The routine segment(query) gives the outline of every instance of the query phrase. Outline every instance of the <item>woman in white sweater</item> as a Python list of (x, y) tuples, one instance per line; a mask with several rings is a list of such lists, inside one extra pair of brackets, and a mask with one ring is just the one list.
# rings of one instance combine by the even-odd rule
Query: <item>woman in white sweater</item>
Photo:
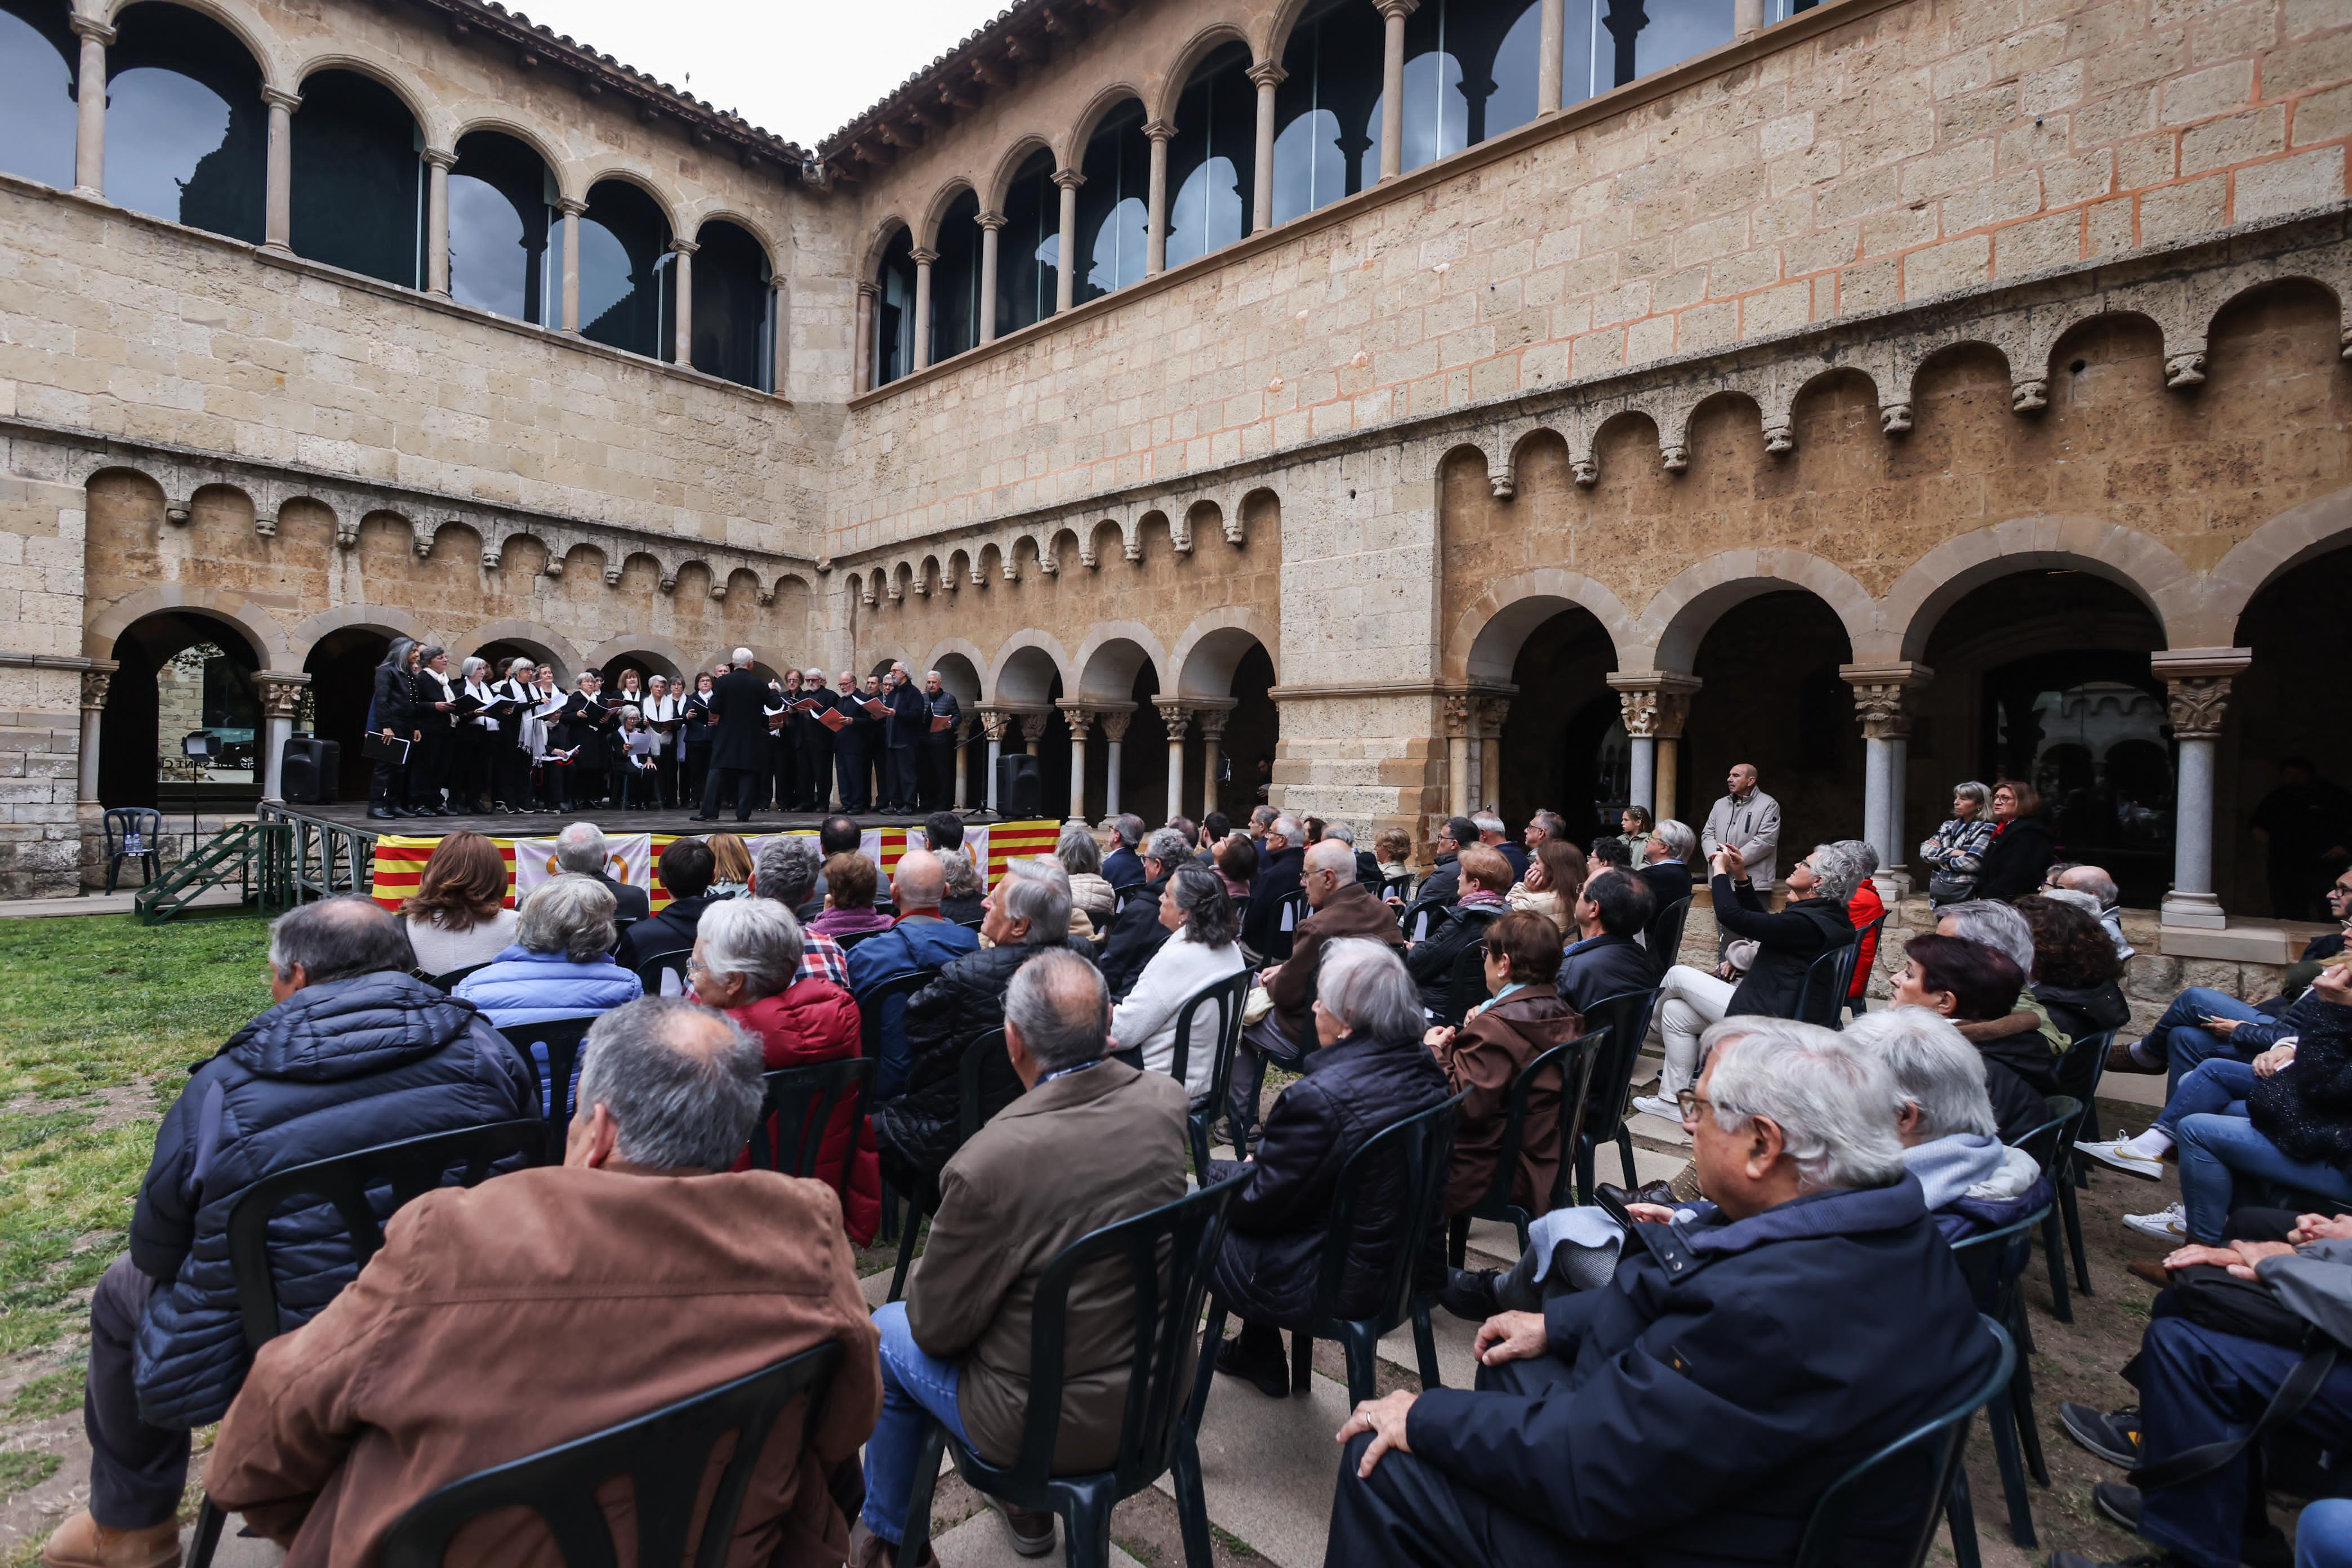
[[(1173, 934), (1148, 962), (1125, 999), (1112, 1012), (1111, 1033), (1122, 1049), (1140, 1048), (1146, 1068), (1164, 1073), (1172, 1070), (1177, 1015), (1185, 1001), (1210, 984), (1238, 973), (1246, 965), (1236, 942), (1239, 921), (1222, 878), (1205, 867), (1188, 861), (1170, 875), (1160, 900), (1159, 920)], [(1196, 1106), (1209, 1095), (1215, 1065), (1219, 1013), (1206, 1005), (1194, 1014), (1187, 1047), (1186, 1088)]]

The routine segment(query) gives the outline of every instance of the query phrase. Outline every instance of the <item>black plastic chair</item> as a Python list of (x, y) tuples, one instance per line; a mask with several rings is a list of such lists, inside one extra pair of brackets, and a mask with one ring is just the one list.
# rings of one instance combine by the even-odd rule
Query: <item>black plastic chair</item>
[(1400, 929), (1409, 943), (1427, 940), (1451, 907), (1450, 900), (1433, 900), (1408, 905), (1399, 915)]
[(551, 1160), (560, 1159), (573, 1110), (572, 1097), (586, 1034), (601, 1015), (581, 1015), (537, 1023), (509, 1025), (499, 1031), (538, 1074), (547, 1146)]
[(1189, 1083), (1189, 1057), (1195, 1016), (1203, 1006), (1215, 1006), (1218, 1016), (1216, 1058), (1207, 1099), (1188, 1111), (1187, 1127), (1196, 1181), (1206, 1183), (1209, 1168), (1209, 1126), (1224, 1110), (1228, 1101), (1236, 1052), (1244, 1031), (1243, 1011), (1255, 975), (1246, 968), (1199, 989), (1181, 1004), (1173, 1021), (1173, 1048), (1169, 1072), (1179, 1084)]
[(1661, 972), (1676, 963), (1693, 898), (1686, 896), (1654, 913), (1643, 934), (1643, 946)]
[[(1881, 950), (1878, 944), (1883, 935), (1886, 916), (1882, 914), (1857, 931), (1854, 941), (1848, 945), (1851, 954), (1844, 967), (1837, 1005), (1832, 1011), (1832, 1027), (1842, 1027), (1849, 1006), (1855, 1003), (1855, 978), (1860, 967), (1862, 949), (1868, 944), (1875, 963)], [(1863, 976), (1863, 988), (1866, 997), (1867, 976)]]
[[(500, 1163), (535, 1163), (546, 1148), (541, 1122), (525, 1118), (419, 1136), (289, 1168), (257, 1181), (236, 1198), (228, 1214), (226, 1235), (243, 1333), (249, 1351), (256, 1351), (285, 1331), (268, 1258), (268, 1226), (272, 1215), (290, 1199), (308, 1198), (331, 1203), (343, 1225), (357, 1272), (383, 1247), (383, 1221), (421, 1193), (446, 1184), (449, 1172), (463, 1166), (460, 1185), (478, 1186)], [(214, 1558), (226, 1515), (206, 1496), (200, 1506), (185, 1561), (187, 1568), (206, 1568)], [(371, 1194), (389, 1188), (392, 1201), (380, 1215)]]
[(493, 960), (463, 967), (436, 975), (427, 977), (427, 983), (446, 994), (453, 993), (457, 984), (478, 971), (488, 966)]
[(1593, 1070), (1601, 1117), (1587, 1119), (1574, 1152), (1578, 1201), (1590, 1205), (1597, 1179), (1597, 1152), (1601, 1143), (1613, 1141), (1620, 1154), (1623, 1185), (1630, 1191), (1638, 1185), (1632, 1134), (1626, 1124), (1633, 1082), (1658, 992), (1651, 990), (1621, 993), (1597, 1001), (1586, 1016), (1588, 1024), (1600, 1019), (1608, 1035)]
[[(640, 960), (634, 969), (646, 995), (655, 996), (666, 994), (683, 995), (691, 988), (687, 968), (693, 951), (692, 944), (649, 955)], [(678, 990), (669, 993), (665, 992), (665, 975), (675, 973), (678, 978)]]
[[(1335, 1339), (1343, 1346), (1351, 1403), (1373, 1398), (1379, 1340), (1410, 1319), (1423, 1389), (1442, 1386), (1430, 1314), (1431, 1297), (1415, 1288), (1425, 1241), (1441, 1234), (1453, 1134), (1464, 1096), (1458, 1094), (1423, 1111), (1399, 1120), (1369, 1139), (1348, 1158), (1337, 1178), (1320, 1252), (1309, 1329), (1293, 1333), (1293, 1388), (1303, 1392), (1311, 1383), (1313, 1342), (1318, 1337)], [(1396, 1243), (1389, 1247), (1372, 1314), (1343, 1320), (1336, 1315), (1351, 1238), (1359, 1188), (1377, 1162), (1401, 1162), (1407, 1197)], [(1194, 1398), (1193, 1426), (1197, 1427), (1214, 1375), (1216, 1353), (1229, 1308), (1213, 1295)]]
[[(2019, 1345), (2027, 1342), (2021, 1284), (2032, 1255), (2033, 1233), (2044, 1224), (2051, 1210), (2045, 1207), (2006, 1226), (1957, 1242), (1950, 1248), (1979, 1312), (2003, 1327)], [(2008, 1399), (1987, 1415), (2013, 1542), (2028, 1549), (2037, 1546), (2026, 1482), (2027, 1468), (2045, 1488), (2050, 1482), (2033, 1405), (2030, 1359), (2019, 1354), (2006, 1384)]]
[[(1528, 1226), (1537, 1215), (1560, 1206), (1566, 1200), (1574, 1165), (1573, 1152), (1581, 1142), (1584, 1113), (1595, 1061), (1608, 1041), (1605, 1025), (1540, 1054), (1527, 1064), (1515, 1078), (1508, 1091), (1504, 1134), (1497, 1150), (1496, 1173), (1487, 1194), (1469, 1209), (1453, 1217), (1448, 1237), (1449, 1262), (1458, 1268), (1465, 1262), (1470, 1222), (1475, 1218), (1512, 1224), (1522, 1252), (1528, 1247)], [(1560, 1136), (1556, 1180), (1550, 1193), (1534, 1194), (1541, 1207), (1533, 1214), (1515, 1202), (1517, 1170), (1524, 1140), (1529, 1097), (1541, 1076), (1559, 1079)]]
[(151, 885), (161, 879), (160, 846), (164, 828), (161, 811), (144, 807), (117, 807), (104, 810), (102, 822), (108, 862), (106, 890), (110, 895), (117, 890), (121, 864), (126, 859), (140, 860), (145, 882)]
[(1142, 881), (1114, 884), (1114, 916), (1124, 913), (1130, 900), (1147, 894), (1148, 884)]
[[(1194, 1340), (1210, 1268), (1223, 1241), (1229, 1205), (1247, 1177), (1238, 1174), (1165, 1205), (1092, 1232), (1066, 1247), (1047, 1266), (1034, 1288), (1028, 1402), (1019, 1452), (1009, 1466), (989, 1465), (932, 1421), (915, 1467), (899, 1559), (911, 1563), (921, 1557), (929, 1536), (931, 1502), (942, 1449), (951, 1451), (956, 1469), (973, 1489), (1022, 1509), (1058, 1514), (1064, 1521), (1065, 1561), (1074, 1568), (1109, 1568), (1111, 1510), (1172, 1468), (1186, 1568), (1211, 1568), (1211, 1541), (1196, 1444), (1197, 1415), (1190, 1411), (1183, 1380), (1189, 1363), (1213, 1363), (1214, 1344)], [(1123, 1263), (1133, 1283), (1136, 1331), (1116, 1458), (1108, 1470), (1079, 1475), (1052, 1473), (1061, 1419), (1069, 1290), (1079, 1272)]]
[[(385, 1568), (439, 1568), (454, 1538), (468, 1522), (501, 1509), (528, 1508), (547, 1525), (568, 1568), (612, 1568), (618, 1559), (609, 1521), (596, 1493), (613, 1478), (626, 1475), (634, 1500), (634, 1562), (645, 1568), (721, 1568), (734, 1542), (735, 1526), (754, 1470), (779, 1416), (797, 1398), (808, 1401), (802, 1432), (812, 1431), (843, 1353), (839, 1342), (828, 1341), (773, 1365), (617, 1426), (453, 1482), (412, 1505), (386, 1533), (380, 1556)], [(688, 1559), (688, 1537), (716, 1446), (730, 1434), (737, 1436)]]
[(2077, 1142), (2098, 1141), (2100, 1135), (2095, 1097), (2105, 1074), (2106, 1057), (2119, 1030), (2110, 1029), (2074, 1038), (2061, 1061), (2054, 1076), (2059, 1092), (2080, 1102), (2081, 1109), (2074, 1122), (2061, 1133), (2058, 1153), (2058, 1175), (2054, 1176), (2061, 1222), (2065, 1232), (2077, 1289), (2085, 1295), (2094, 1294), (2076, 1192), (2088, 1186), (2092, 1163), (2076, 1149)]
[(833, 939), (845, 953), (864, 942), (879, 935), (884, 934), (884, 931), (869, 931), (836, 936)]
[[(1000, 1027), (971, 1037), (963, 1047), (959, 1065), (959, 1112), (956, 1148), (960, 1149), (983, 1125), (982, 1078), (990, 1060), (1006, 1060), (1005, 1031)], [(924, 1219), (937, 1212), (941, 1197), (935, 1182), (927, 1181), (923, 1192), (908, 1194), (908, 1212), (901, 1226), (898, 1254), (886, 1301), (896, 1301), (903, 1298), (906, 1280), (914, 1258), (916, 1243)]]
[(1459, 1026), (1470, 1009), (1489, 998), (1484, 967), (1485, 947), (1483, 935), (1457, 954), (1449, 972), (1444, 1007), (1431, 1019), (1436, 1026)]
[(1281, 895), (1272, 929), (1266, 933), (1267, 944), (1264, 956), (1268, 963), (1286, 961), (1294, 950), (1296, 932), (1299, 924), (1312, 912), (1304, 888), (1294, 888)]
[(1999, 1322), (1987, 1319), (1984, 1325), (1997, 1342), (2000, 1354), (1992, 1373), (1961, 1401), (1911, 1433), (1885, 1447), (1841, 1477), (1816, 1500), (1791, 1568), (1838, 1568), (1846, 1559), (1844, 1535), (1856, 1507), (1885, 1488), (1888, 1468), (1922, 1452), (1929, 1458), (1932, 1484), (1926, 1489), (1916, 1531), (1902, 1560), (1910, 1568), (1920, 1568), (1933, 1544), (1937, 1524), (1949, 1504), (1952, 1540), (1964, 1568), (1975, 1568), (1973, 1520), (1968, 1505), (1963, 1459), (1969, 1417), (1997, 1396), (2018, 1358), (2014, 1343)]
[(769, 1071), (762, 1075), (763, 1102), (749, 1143), (752, 1166), (795, 1177), (814, 1178), (818, 1175), (824, 1140), (845, 1097), (848, 1104), (849, 1147), (834, 1184), (845, 1205), (877, 1064), (870, 1058), (856, 1057)]
[[(2064, 1156), (2072, 1151), (2065, 1135), (2080, 1115), (2081, 1104), (2069, 1097), (2053, 1095), (2044, 1099), (2050, 1119), (2013, 1141), (2014, 1145), (2032, 1155), (2043, 1174), (2057, 1187), (2064, 1170)], [(2074, 1321), (2057, 1207), (2054, 1204), (2042, 1215), (2042, 1236), (2052, 1293), (2053, 1314), (2061, 1323)]]
[(1790, 1016), (1794, 1019), (1831, 1028), (1836, 1028), (1859, 953), (1858, 935), (1824, 951), (1810, 963)]

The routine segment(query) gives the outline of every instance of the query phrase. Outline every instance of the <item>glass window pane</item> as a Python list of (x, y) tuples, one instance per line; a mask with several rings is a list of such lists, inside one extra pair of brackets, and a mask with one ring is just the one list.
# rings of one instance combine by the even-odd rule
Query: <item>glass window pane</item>
[(1171, 268), (1238, 240), (1247, 230), (1254, 159), (1255, 90), (1246, 76), (1251, 58), (1245, 47), (1236, 44), (1221, 48), (1202, 63), (1179, 100), (1177, 132), (1169, 147), (1167, 262)]
[(1059, 205), (1059, 189), (1051, 182), (1055, 164), (1051, 154), (1040, 150), (1024, 162), (1008, 187), (1003, 205), (1006, 223), (999, 237), (998, 293), (995, 323), (1000, 337), (1053, 314), (1056, 300)]
[(241, 45), (217, 23), (173, 5), (139, 5), (124, 14), (110, 55), (105, 195), (133, 210), (257, 243), (263, 238), (268, 124), (257, 67)]
[(874, 303), (874, 335), (875, 361), (873, 385), (878, 387), (903, 376), (912, 369), (911, 360), (915, 279), (911, 233), (901, 226), (886, 247), (877, 277), (880, 292)]
[[(1482, 139), (1532, 121), (1538, 112), (1538, 82), (1542, 0), (1531, 0), (1523, 6), (1494, 48), (1488, 71)], [(1463, 52), (1465, 58), (1476, 58), (1476, 55), (1465, 47)]]
[(669, 226), (657, 204), (641, 187), (609, 179), (591, 188), (587, 211), (578, 218), (580, 327), (582, 336), (628, 352), (663, 360), (675, 358), (675, 333), (666, 330), (672, 320), (668, 299), (672, 280)]
[[(1407, 20), (1402, 93), (1403, 99), (1402, 169), (1412, 170), (1468, 145), (1468, 102), (1465, 94), (1463, 65), (1450, 49), (1447, 0), (1425, 0)], [(1376, 148), (1364, 184), (1375, 183), (1379, 172)], [(1377, 137), (1381, 111), (1376, 111), (1371, 134)], [(1475, 17), (1475, 5), (1464, 8)]]
[[(933, 247), (938, 258), (932, 265), (929, 362), (935, 363), (969, 349), (978, 342), (980, 263), (977, 194), (966, 189), (953, 200), (940, 220)], [(1000, 234), (1000, 263), (1003, 237)]]
[(419, 286), (419, 210), (423, 172), (415, 121), (398, 98), (381, 84), (352, 72), (332, 70), (317, 73), (303, 83), (301, 106), (293, 117), (290, 153), (290, 244), (298, 255), (413, 288)]
[(1086, 182), (1079, 187), (1076, 235), (1079, 263), (1086, 268), (1078, 276), (1075, 300), (1081, 302), (1140, 280), (1144, 274), (1150, 163), (1149, 140), (1142, 134), (1143, 112), (1140, 101), (1131, 100), (1112, 110), (1089, 139), (1081, 168)]
[(49, 0), (0, 0), (0, 170), (65, 190), (74, 184), (77, 111), (75, 96), (79, 43), (67, 26), (68, 6)]
[(698, 247), (692, 262), (691, 362), (693, 368), (761, 390), (771, 390), (771, 370), (767, 350), (772, 291), (765, 252), (751, 233), (721, 219), (705, 223), (697, 237)]
[(1274, 215), (1277, 223), (1326, 205), (1377, 180), (1384, 26), (1376, 9), (1347, 0), (1327, 0), (1306, 14), (1287, 41), (1282, 62), (1287, 76), (1276, 91), (1276, 135)]
[(548, 325), (545, 304), (555, 290), (547, 288), (551, 236), (560, 231), (547, 197), (548, 175), (536, 152), (516, 138), (485, 131), (464, 137), (457, 146), (458, 159), (447, 179), (451, 296), (459, 302), (521, 321)]

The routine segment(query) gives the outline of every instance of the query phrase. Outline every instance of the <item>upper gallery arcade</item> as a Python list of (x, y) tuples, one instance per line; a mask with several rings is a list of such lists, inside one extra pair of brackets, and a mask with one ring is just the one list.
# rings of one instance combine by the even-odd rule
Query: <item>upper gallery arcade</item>
[(2290, 755), (2352, 778), (2352, 743), (2313, 700), (2351, 650), (2352, 479), (2347, 472), (2352, 14), (2326, 0), (1024, 0), (816, 147), (802, 149), (477, 0), (0, 0), (0, 592), (9, 598), (0, 882), (12, 893), (71, 885), (98, 801), (157, 788), (158, 679), (195, 679), (207, 726), (352, 726), (340, 694), (391, 634), (677, 671), (746, 642), (768, 663), (938, 668), (975, 712), (972, 752), (1028, 744), (1073, 812), (1238, 805), (1255, 792), (1370, 827), (1484, 803), (1590, 819), (1628, 799), (1696, 816), (1729, 761), (1757, 761), (1791, 810), (1790, 838), (1868, 834), (1899, 867), (1959, 779), (2029, 773), (2060, 801), (2062, 837), (2168, 914), (2168, 947), (2252, 956), (2272, 901), (2248, 821)]

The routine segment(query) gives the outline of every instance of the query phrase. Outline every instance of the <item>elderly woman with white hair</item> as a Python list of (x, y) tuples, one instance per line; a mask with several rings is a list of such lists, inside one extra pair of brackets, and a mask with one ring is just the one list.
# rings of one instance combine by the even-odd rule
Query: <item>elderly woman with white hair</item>
[[(1240, 1336), (1218, 1349), (1217, 1370), (1244, 1377), (1267, 1397), (1286, 1397), (1292, 1383), (1279, 1330), (1310, 1331), (1310, 1313), (1338, 1173), (1350, 1154), (1381, 1130), (1448, 1098), (1447, 1080), (1422, 1040), (1425, 1025), (1417, 987), (1394, 949), (1369, 939), (1338, 938), (1322, 944), (1312, 1012), (1318, 1047), (1308, 1056), (1305, 1075), (1286, 1089), (1269, 1112), (1248, 1182), (1233, 1202), (1224, 1245), (1213, 1268), (1212, 1289), (1242, 1321)], [(1443, 1278), (1442, 1225), (1417, 1237), (1402, 1234), (1406, 1196), (1401, 1169), (1382, 1168), (1371, 1173), (1357, 1193), (1353, 1235), (1336, 1306), (1343, 1318), (1370, 1312), (1384, 1261), (1401, 1246), (1423, 1249), (1428, 1284)], [(1212, 1182), (1245, 1167), (1213, 1163)]]
[(1656, 1011), (1665, 1060), (1655, 1095), (1635, 1098), (1635, 1109), (1669, 1121), (1680, 1120), (1675, 1100), (1701, 1071), (1700, 1037), (1709, 1025), (1728, 1017), (1750, 1015), (1794, 1018), (1801, 1004), (1817, 1016), (1806, 1021), (1827, 1023), (1843, 1001), (1819, 985), (1807, 994), (1807, 976), (1821, 954), (1856, 940), (1848, 906), (1863, 869), (1853, 851), (1835, 845), (1819, 845), (1785, 879), (1787, 903), (1780, 912), (1769, 911), (1751, 885), (1736, 885), (1737, 850), (1719, 847), (1712, 863), (1711, 896), (1717, 925), (1729, 938), (1752, 940), (1759, 945), (1745, 977), (1734, 984), (1727, 969), (1712, 973), (1681, 963), (1666, 970)]
[(1117, 895), (1109, 880), (1101, 874), (1104, 862), (1101, 847), (1091, 830), (1079, 822), (1070, 822), (1062, 826), (1055, 854), (1068, 875), (1073, 909), (1069, 935), (1090, 939), (1109, 919), (1117, 908)]
[(566, 873), (541, 884), (521, 903), (515, 943), (457, 984), (453, 994), (472, 1003), (498, 1027), (603, 1013), (643, 994), (636, 974), (613, 963), (609, 955), (617, 940), (614, 893), (591, 877)]
[[(826, 979), (801, 974), (803, 932), (793, 912), (773, 900), (752, 898), (719, 901), (705, 910), (698, 925), (689, 971), (694, 1000), (724, 1012), (761, 1042), (764, 1070), (772, 1071), (856, 1058), (862, 1048), (860, 1009), (848, 992)], [(879, 1226), (880, 1210), (878, 1163), (870, 1125), (850, 1096), (842, 1097), (823, 1135), (814, 1176), (840, 1193), (845, 1232), (856, 1245), (869, 1245)], [(769, 1117), (768, 1138), (781, 1137), (775, 1116)], [(735, 1168), (749, 1169), (749, 1152)]]
[(2001, 1141), (1988, 1089), (1985, 1058), (1951, 1022), (1927, 1007), (1895, 1006), (1857, 1019), (1843, 1031), (1847, 1039), (1876, 1053), (1894, 1077), (1896, 1090), (1895, 1128), (1904, 1146), (1903, 1164), (1923, 1187), (1928, 1207), (1947, 1238), (1954, 1241), (2003, 1227), (2034, 1213), (2053, 1195), (2033, 1156)]

